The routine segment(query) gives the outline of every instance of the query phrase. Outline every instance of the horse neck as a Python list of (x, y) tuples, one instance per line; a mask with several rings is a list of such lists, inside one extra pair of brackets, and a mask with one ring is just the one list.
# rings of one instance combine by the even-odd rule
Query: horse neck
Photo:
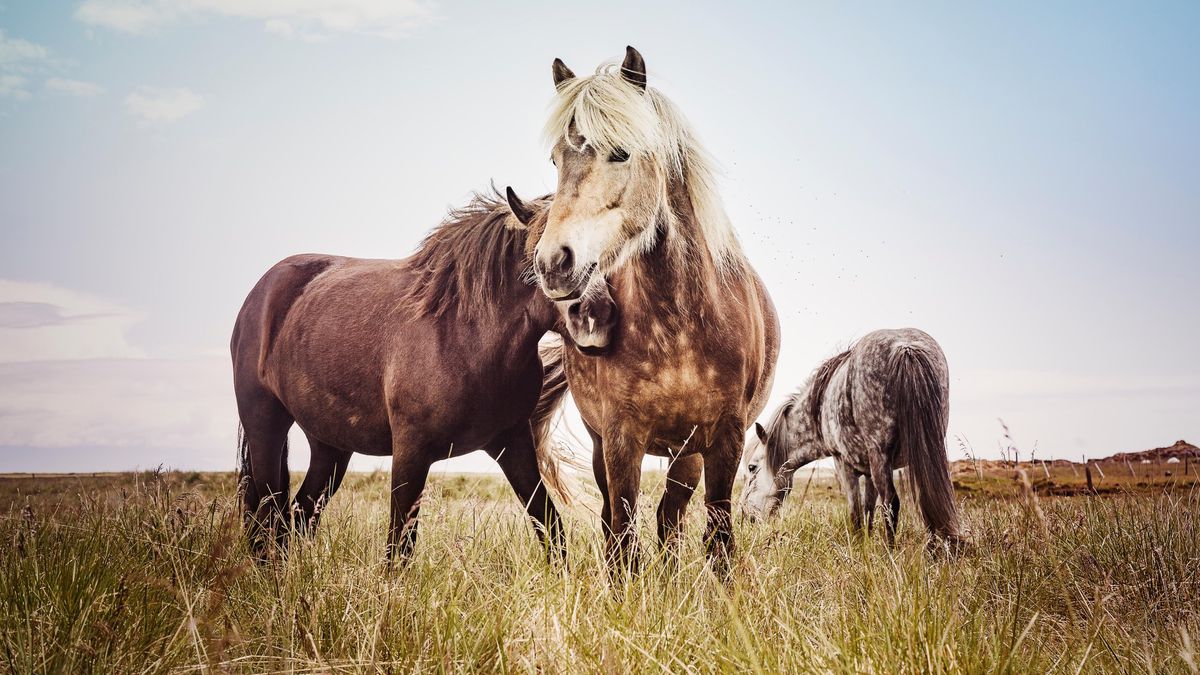
[[(824, 418), (828, 416), (833, 420), (840, 422), (845, 416), (843, 393), (845, 389), (840, 388), (831, 390), (839, 372), (846, 368), (846, 361), (842, 361), (827, 378), (818, 378), (814, 375), (797, 398), (789, 416), (789, 432), (797, 447), (804, 446), (821, 456), (830, 446), (830, 439), (826, 437), (822, 428)], [(810, 415), (813, 399), (818, 396), (822, 399), (814, 416)]]
[(528, 283), (523, 275), (518, 274), (509, 280), (506, 293), (496, 293), (492, 300), (492, 308), (477, 327), (480, 335), (491, 335), (492, 348), (488, 350), (502, 366), (518, 366), (527, 356), (537, 356), (537, 346), (541, 337), (559, 322), (559, 315), (554, 305), (535, 284)]
[(633, 285), (644, 289), (642, 293), (670, 299), (672, 307), (693, 309), (704, 305), (721, 281), (719, 272), (708, 251), (708, 245), (685, 180), (680, 177), (673, 177), (668, 184), (666, 202), (662, 211), (655, 216), (656, 243), (650, 252), (637, 256), (627, 267)]
[(808, 414), (811, 397), (815, 395), (811, 382), (799, 399), (797, 406), (793, 408), (789, 428), (790, 435), (796, 447), (807, 446), (817, 443), (821, 436), (820, 431), (821, 419), (824, 407), (832, 403), (828, 400), (823, 401), (822, 405), (815, 418)]
[(811, 383), (790, 401), (790, 409), (784, 411), (769, 425), (768, 432), (773, 439), (781, 436), (789, 449), (787, 454), (777, 466), (771, 466), (774, 472), (784, 472), (789, 479), (792, 473), (801, 465), (828, 455), (824, 445), (820, 443), (816, 425), (821, 424), (820, 419), (812, 420), (808, 414), (808, 403), (812, 388)]

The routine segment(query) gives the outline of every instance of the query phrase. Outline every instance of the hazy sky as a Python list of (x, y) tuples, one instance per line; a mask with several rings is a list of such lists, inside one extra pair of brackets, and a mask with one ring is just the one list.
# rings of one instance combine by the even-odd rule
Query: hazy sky
[[(952, 435), (964, 435), (982, 456), (996, 456), (1003, 417), (1021, 448), (1056, 457), (1098, 456), (1200, 437), (1200, 3), (939, 3), (872, 6), (787, 3), (464, 3), (411, 1), (88, 0), (4, 3), (0, 23), (0, 471), (232, 467), (236, 424), (227, 354), (228, 333), (244, 295), (267, 267), (290, 253), (314, 251), (373, 257), (404, 257), (448, 209), (493, 180), (528, 195), (551, 191), (556, 177), (540, 138), (556, 55), (582, 74), (634, 44), (646, 56), (652, 83), (678, 102), (723, 168), (722, 195), (751, 260), (763, 276), (783, 319), (783, 347), (772, 406), (820, 361), (870, 329), (910, 325), (926, 329), (944, 345), (952, 369)], [(307, 452), (293, 452), (293, 468), (305, 466)]]

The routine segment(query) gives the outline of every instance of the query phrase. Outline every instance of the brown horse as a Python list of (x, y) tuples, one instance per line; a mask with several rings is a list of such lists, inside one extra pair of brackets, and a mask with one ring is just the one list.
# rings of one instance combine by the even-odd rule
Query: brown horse
[[(242, 428), (243, 503), (252, 542), (261, 555), (267, 530), (284, 544), (290, 525), (314, 529), (323, 504), (336, 492), (353, 452), (393, 457), (388, 557), (408, 557), (415, 542), (420, 499), (430, 467), (435, 461), (482, 448), (495, 459), (527, 511), (550, 556), (565, 552), (560, 519), (544, 484), (561, 488), (548, 444), (535, 441), (548, 432), (549, 410), (542, 408), (531, 421), (545, 379), (547, 394), (564, 385), (561, 364), (539, 359), (539, 339), (560, 324), (560, 310), (529, 282), (525, 230), (512, 220), (503, 199), (478, 196), (470, 205), (454, 212), (426, 238), (416, 254), (404, 260), (367, 260), (315, 254), (292, 256), (273, 266), (250, 292), (238, 316), (231, 340), (235, 391)], [(308, 436), (312, 455), (309, 471), (290, 505), (286, 439), (293, 422)], [(606, 328), (592, 324), (593, 332), (602, 334)], [(561, 349), (547, 352), (556, 360)]]
[(591, 359), (569, 349), (563, 354), (568, 383), (594, 444), (593, 469), (603, 497), (602, 515), (610, 563), (632, 563), (636, 558), (635, 511), (644, 454), (670, 457), (667, 487), (658, 508), (658, 536), (665, 545), (675, 541), (684, 511), (703, 471), (707, 506), (707, 545), (710, 559), (723, 569), (733, 548), (731, 497), (746, 428), (766, 404), (780, 343), (777, 316), (763, 284), (744, 256), (716, 192), (710, 162), (682, 115), (663, 94), (647, 86), (645, 65), (639, 52), (628, 47), (624, 64), (601, 67), (593, 77), (577, 77), (558, 59), (552, 66), (557, 93), (546, 132), (559, 175), (556, 193), (544, 218), (531, 219), (528, 243), (535, 245), (534, 267), (545, 294), (555, 300), (571, 299), (599, 286), (596, 276), (606, 277), (621, 315), (619, 329), (605, 356)]

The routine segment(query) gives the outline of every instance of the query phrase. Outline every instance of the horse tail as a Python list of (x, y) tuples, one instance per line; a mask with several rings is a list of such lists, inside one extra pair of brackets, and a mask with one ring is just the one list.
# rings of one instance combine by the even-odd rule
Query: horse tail
[(243, 426), (239, 422), (237, 436), (237, 493), (243, 505), (243, 516), (247, 517), (253, 514), (259, 503), (259, 498), (253, 482), (248, 444)]
[(947, 410), (946, 393), (939, 377), (939, 366), (929, 351), (920, 347), (905, 345), (893, 350), (889, 360), (889, 393), (897, 412), (897, 458), (906, 462), (908, 480), (927, 528), (932, 535), (950, 540), (959, 539), (959, 522), (945, 446)]
[(543, 367), (543, 384), (541, 393), (530, 420), (534, 438), (538, 468), (544, 484), (566, 503), (571, 502), (571, 493), (562, 474), (561, 465), (570, 461), (559, 444), (554, 443), (551, 437), (554, 418), (568, 392), (568, 386), (563, 361), (564, 344), (559, 336), (538, 346)]

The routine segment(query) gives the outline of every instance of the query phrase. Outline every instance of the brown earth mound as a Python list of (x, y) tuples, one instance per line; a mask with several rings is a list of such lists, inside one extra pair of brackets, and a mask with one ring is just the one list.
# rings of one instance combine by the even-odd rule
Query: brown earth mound
[[(1193, 462), (1200, 463), (1200, 448), (1183, 440), (1180, 440), (1170, 446), (1135, 452), (1118, 453), (1106, 458), (1089, 459), (1094, 462), (1139, 463), (1145, 460), (1155, 463), (1161, 463), (1175, 457), (1182, 461), (1190, 458)], [(1015, 467), (1011, 461), (988, 460), (982, 459), (973, 461), (969, 459), (951, 461), (951, 475), (976, 471), (976, 467), (983, 472), (991, 472), (1003, 470), (1010, 470)], [(1051, 467), (1082, 465), (1065, 459), (1056, 459), (1045, 461)], [(1029, 461), (1022, 461), (1019, 466), (1031, 467)], [(1043, 460), (1037, 460), (1036, 465), (1041, 466)]]
[(1200, 448), (1183, 440), (1179, 440), (1171, 446), (1137, 452), (1119, 453), (1109, 457), (1105, 461), (1123, 462), (1127, 461), (1132, 463), (1147, 460), (1154, 462), (1161, 462), (1173, 458), (1183, 459), (1188, 458), (1200, 462)]

